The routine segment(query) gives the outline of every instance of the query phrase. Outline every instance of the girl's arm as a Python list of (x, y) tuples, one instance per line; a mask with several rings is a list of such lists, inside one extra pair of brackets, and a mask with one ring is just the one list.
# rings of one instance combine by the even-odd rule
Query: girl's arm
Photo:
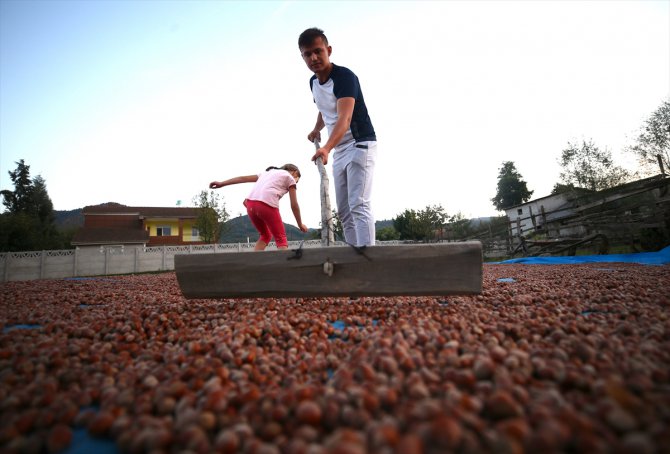
[(296, 187), (292, 185), (289, 189), (289, 193), (291, 208), (295, 217), (298, 227), (302, 232), (308, 232), (308, 227), (303, 224), (301, 219), (301, 215), (299, 205), (297, 200)]
[(242, 183), (255, 182), (258, 180), (258, 175), (249, 175), (247, 176), (240, 176), (232, 178), (227, 180), (221, 181), (214, 181), (209, 184), (209, 188), (212, 189), (220, 188), (225, 186)]

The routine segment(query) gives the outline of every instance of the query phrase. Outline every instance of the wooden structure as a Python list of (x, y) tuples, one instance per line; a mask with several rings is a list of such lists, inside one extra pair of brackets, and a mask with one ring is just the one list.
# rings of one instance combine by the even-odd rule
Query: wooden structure
[(569, 255), (575, 255), (576, 249), (580, 247), (588, 247), (592, 249), (598, 254), (607, 254), (609, 251), (609, 241), (606, 235), (600, 234), (596, 234), (583, 238), (571, 238), (569, 237), (543, 240), (526, 240), (525, 237), (520, 237), (520, 244), (512, 251), (511, 256), (514, 257), (518, 252), (525, 256), (558, 255), (566, 253)]
[[(320, 176), (321, 219), (321, 236), (322, 246), (328, 246), (334, 244), (334, 230), (329, 193), (329, 178), (321, 157), (318, 157), (316, 163)], [(313, 142), (317, 151), (320, 147), (319, 142), (316, 138)]]
[(419, 296), (480, 293), (482, 288), (482, 250), (480, 241), (454, 243), (438, 243), (357, 248), (349, 246), (336, 246), (306, 249), (187, 255), (174, 255), (177, 279), (185, 298), (287, 297), (366, 296)]
[[(663, 174), (595, 192), (580, 190), (535, 200), (508, 209), (510, 244), (521, 242), (510, 250), (512, 256), (520, 252), (527, 255), (574, 253), (575, 248), (589, 246), (596, 253), (606, 253), (610, 246), (628, 245), (634, 250), (657, 250), (667, 245), (670, 240), (670, 179)], [(560, 195), (565, 203), (550, 210), (543, 204), (547, 201), (556, 200)], [(517, 210), (521, 215), (514, 217)]]

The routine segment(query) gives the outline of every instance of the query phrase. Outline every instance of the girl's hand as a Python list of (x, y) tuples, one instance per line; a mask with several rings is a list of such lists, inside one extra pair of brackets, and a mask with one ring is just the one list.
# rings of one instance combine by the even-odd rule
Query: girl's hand
[(301, 223), (299, 227), (302, 232), (306, 232), (308, 231), (308, 227), (305, 225)]
[(220, 182), (218, 181), (214, 181), (210, 183), (209, 186), (210, 189), (216, 189), (221, 187), (224, 185)]

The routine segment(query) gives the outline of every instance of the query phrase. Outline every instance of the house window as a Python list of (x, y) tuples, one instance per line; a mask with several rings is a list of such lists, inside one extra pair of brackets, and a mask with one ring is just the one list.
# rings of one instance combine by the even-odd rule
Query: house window
[(200, 236), (199, 230), (195, 227), (192, 228), (192, 234), (191, 232), (192, 237), (197, 238)]
[(171, 227), (167, 226), (160, 226), (156, 228), (157, 233), (155, 234), (158, 236), (171, 236)]
[(518, 210), (517, 208), (517, 213), (518, 215), (522, 215), (523, 213), (523, 211), (520, 207)]

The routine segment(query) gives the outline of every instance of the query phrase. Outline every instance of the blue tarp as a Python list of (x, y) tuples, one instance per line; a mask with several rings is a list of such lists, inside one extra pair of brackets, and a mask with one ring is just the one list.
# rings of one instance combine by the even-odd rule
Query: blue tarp
[(2, 332), (4, 333), (15, 330), (32, 329), (40, 329), (42, 326), (38, 324), (16, 324), (12, 325), (7, 325), (3, 328)]
[(120, 451), (114, 441), (110, 439), (106, 439), (96, 438), (89, 435), (86, 429), (79, 428), (73, 431), (73, 439), (71, 445), (62, 454), (89, 454), (93, 453), (98, 454), (119, 454)]
[(546, 257), (529, 257), (507, 260), (500, 262), (496, 262), (491, 264), (513, 264), (517, 263), (526, 264), (573, 264), (614, 262), (633, 263), (648, 265), (659, 265), (670, 264), (670, 246), (669, 246), (657, 252), (634, 253), (628, 254), (593, 255), (583, 256), (568, 256)]

